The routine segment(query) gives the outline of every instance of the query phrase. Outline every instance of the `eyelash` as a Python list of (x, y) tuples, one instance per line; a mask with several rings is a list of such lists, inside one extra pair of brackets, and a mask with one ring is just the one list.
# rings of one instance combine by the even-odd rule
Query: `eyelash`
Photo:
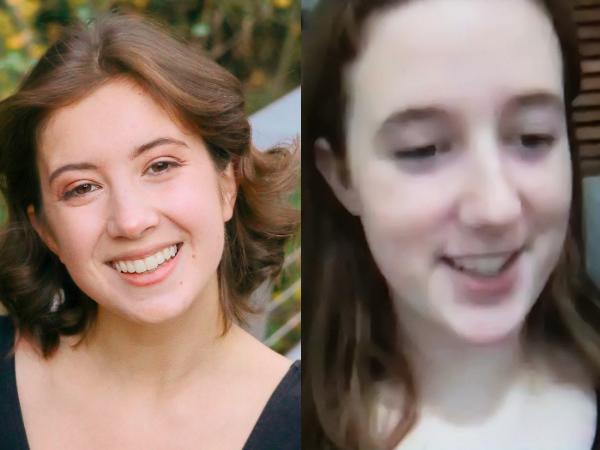
[(416, 161), (414, 162), (425, 161), (437, 157), (449, 150), (449, 145), (432, 143), (432, 144), (425, 145), (396, 151), (394, 154), (395, 158), (399, 160)]
[[(399, 160), (416, 161), (414, 162), (425, 161), (437, 157), (449, 150), (449, 146), (432, 143), (427, 145), (420, 146), (407, 149), (399, 150), (394, 153), (395, 158)], [(548, 149), (553, 146), (556, 140), (555, 136), (550, 134), (538, 133), (525, 133), (517, 135), (518, 145), (530, 151), (536, 152)]]
[[(62, 200), (69, 200), (78, 197), (82, 197), (101, 188), (95, 184), (86, 182), (78, 185), (71, 189), (65, 192), (62, 196)], [(181, 164), (177, 162), (170, 160), (160, 160), (155, 162), (148, 166), (144, 173), (148, 173), (152, 176), (159, 176), (171, 170), (172, 168), (181, 166)], [(164, 170), (160, 170), (156, 173), (149, 173), (152, 168), (157, 168), (155, 167), (159, 165), (166, 165), (166, 169), (165, 167)], [(86, 188), (84, 192), (78, 192), (81, 188)]]
[(157, 176), (161, 174), (165, 173), (169, 171), (173, 168), (182, 166), (181, 165), (181, 164), (175, 161), (171, 160), (161, 160), (153, 162), (146, 170), (145, 173), (148, 173), (150, 169), (158, 165), (166, 165), (166, 169), (162, 170), (157, 173), (152, 174), (152, 176)]
[[(62, 195), (62, 199), (64, 200), (68, 200), (76, 197), (80, 197), (85, 195), (98, 189), (100, 187), (92, 183), (83, 183), (81, 184), (76, 186), (72, 189), (66, 192)], [(77, 191), (85, 187), (89, 187), (94, 188), (90, 190), (82, 193)]]
[[(539, 133), (523, 133), (518, 136), (519, 145), (522, 147), (531, 151), (540, 151), (549, 149), (554, 144), (556, 140), (555, 136), (549, 134)], [(525, 142), (529, 140), (530, 141), (528, 144)]]

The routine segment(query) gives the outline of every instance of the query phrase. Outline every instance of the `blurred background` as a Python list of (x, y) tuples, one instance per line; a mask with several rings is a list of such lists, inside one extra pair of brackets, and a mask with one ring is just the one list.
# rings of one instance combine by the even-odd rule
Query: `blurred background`
[[(176, 34), (203, 48), (208, 55), (232, 72), (242, 81), (247, 101), (247, 109), (258, 145), (263, 150), (277, 144), (293, 144), (299, 135), (300, 125), (300, 82), (301, 4), (298, 0), (49, 0), (0, 0), (0, 100), (14, 92), (19, 82), (66, 26), (77, 20), (87, 22), (97, 14), (112, 10), (148, 16), (170, 25)], [(298, 358), (300, 349), (300, 236), (288, 245), (284, 270), (274, 285), (263, 286), (255, 296), (255, 302), (263, 308), (263, 313), (251, 320), (252, 332), (278, 352)], [(300, 209), (299, 186), (290, 200)], [(6, 212), (0, 197), (0, 224), (6, 220)]]

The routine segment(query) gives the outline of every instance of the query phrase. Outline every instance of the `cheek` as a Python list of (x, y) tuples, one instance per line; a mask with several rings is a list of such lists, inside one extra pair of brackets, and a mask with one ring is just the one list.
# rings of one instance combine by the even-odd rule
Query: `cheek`
[(370, 248), (378, 265), (388, 281), (405, 277), (413, 277), (426, 271), (430, 266), (440, 248), (440, 241), (452, 208), (452, 194), (443, 188), (445, 181), (436, 176), (416, 177), (402, 173), (393, 164), (373, 163), (364, 170), (360, 176), (355, 179), (361, 201), (362, 211), (361, 218)]
[(569, 160), (561, 164), (557, 164), (548, 168), (546, 172), (529, 177), (530, 183), (527, 187), (527, 198), (531, 209), (535, 237), (533, 254), (537, 261), (537, 275), (534, 281), (539, 287), (538, 291), (546, 282), (557, 262), (562, 249), (569, 222), (572, 194), (572, 178)]
[(202, 252), (209, 252), (219, 258), (224, 244), (224, 228), (223, 211), (226, 206), (222, 204), (220, 193), (215, 179), (210, 177), (190, 174), (190, 176), (181, 177), (171, 183), (168, 189), (161, 189), (160, 196), (162, 211), (165, 217), (191, 236), (197, 246), (203, 248)]
[(208, 223), (213, 222), (222, 224), (223, 206), (221, 201), (221, 197), (218, 185), (214, 177), (204, 173), (198, 173), (190, 170), (188, 173), (174, 179), (167, 185), (159, 186), (156, 193), (159, 198), (161, 203), (159, 207), (167, 212), (171, 211), (178, 216), (180, 220), (188, 217), (192, 220)]
[(526, 172), (521, 168), (519, 176), (521, 187), (524, 194), (524, 200), (531, 211), (533, 221), (538, 229), (546, 229), (551, 228), (558, 229), (566, 227), (571, 206), (572, 192), (572, 180), (571, 163), (568, 149), (566, 145), (550, 157), (544, 165), (535, 170), (530, 170)]
[(92, 259), (95, 245), (102, 234), (105, 222), (104, 213), (98, 205), (86, 205), (85, 207), (68, 209), (54, 213), (49, 219), (57, 247), (58, 256), (62, 262), (66, 265), (69, 270), (76, 270), (83, 267), (82, 262), (83, 261)]

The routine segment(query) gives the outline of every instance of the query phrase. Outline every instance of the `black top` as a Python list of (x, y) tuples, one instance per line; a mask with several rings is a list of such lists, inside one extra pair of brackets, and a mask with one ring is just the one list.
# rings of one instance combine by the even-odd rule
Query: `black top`
[[(297, 360), (290, 368), (271, 396), (260, 416), (242, 450), (300, 450), (301, 446), (300, 431), (300, 364)], [(14, 339), (14, 330), (11, 320), (7, 317), (0, 317), (0, 450), (29, 450), (28, 444), (18, 397), (15, 372), (15, 359), (11, 352)]]

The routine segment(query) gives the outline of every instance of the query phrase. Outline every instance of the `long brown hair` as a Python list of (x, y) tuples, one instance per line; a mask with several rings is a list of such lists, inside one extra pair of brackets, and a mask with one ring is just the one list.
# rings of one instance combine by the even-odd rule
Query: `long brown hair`
[[(302, 138), (304, 148), (302, 161), (303, 235), (303, 300), (305, 351), (303, 377), (303, 442), (310, 448), (370, 449), (397, 445), (416, 421), (417, 389), (409, 364), (403, 350), (397, 321), (385, 280), (373, 261), (359, 218), (349, 214), (336, 198), (315, 166), (314, 143), (320, 136), (327, 139), (339, 160), (344, 161), (346, 132), (344, 122), (347, 94), (344, 89), (342, 70), (358, 56), (365, 21), (376, 11), (413, 0), (321, 0), (321, 4), (308, 19), (303, 48)], [(526, 322), (526, 332), (570, 348), (590, 370), (596, 382), (600, 373), (600, 296), (581, 264), (582, 234), (581, 176), (577, 149), (575, 145), (572, 121), (567, 120), (574, 182), (569, 230), (560, 259)], [(568, 119), (571, 115), (571, 104), (579, 92), (580, 72), (576, 36), (569, 3), (565, 0), (537, 1), (547, 11), (560, 42), (564, 69), (564, 90)], [(390, 380), (401, 387), (404, 400), (397, 423), (382, 445), (371, 433), (374, 417), (373, 387), (381, 380)]]
[(289, 205), (289, 196), (297, 180), (297, 158), (289, 149), (279, 148), (262, 154), (252, 147), (250, 126), (244, 108), (244, 99), (240, 82), (231, 74), (158, 24), (135, 16), (108, 14), (87, 25), (73, 25), (51, 46), (25, 79), (15, 94), (0, 102), (0, 186), (8, 208), (8, 222), (0, 237), (0, 298), (21, 333), (33, 338), (46, 356), (57, 347), (60, 335), (83, 334), (95, 319), (96, 303), (79, 289), (58, 259), (41, 241), (28, 221), (27, 208), (32, 204), (39, 215), (42, 210), (40, 186), (36, 162), (37, 133), (53, 111), (82, 99), (100, 86), (116, 78), (127, 78), (143, 88), (183, 126), (203, 139), (218, 171), (233, 163), (239, 193), (232, 218), (225, 226), (225, 249), (218, 269), (221, 307), (225, 330), (233, 320), (243, 321), (244, 313), (251, 310), (247, 297), (265, 280), (278, 274), (284, 259), (284, 242), (297, 230), (298, 212)]

